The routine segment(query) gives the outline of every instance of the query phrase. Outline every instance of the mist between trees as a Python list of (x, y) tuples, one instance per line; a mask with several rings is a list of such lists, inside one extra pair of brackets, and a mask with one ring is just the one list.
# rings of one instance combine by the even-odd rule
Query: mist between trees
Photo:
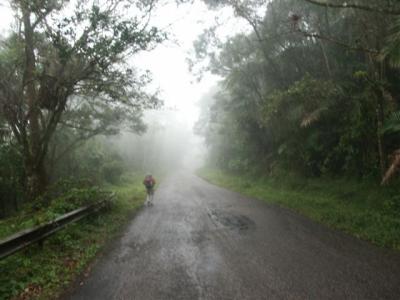
[(156, 5), (157, 1), (35, 1), (13, 0), (9, 2), (15, 16), (15, 22), (6, 35), (0, 38), (0, 107), (0, 204), (2, 216), (21, 208), (21, 204), (29, 204), (36, 208), (48, 204), (52, 196), (48, 194), (54, 184), (61, 181), (69, 181), (67, 191), (73, 187), (87, 187), (119, 182), (122, 173), (129, 171), (144, 172), (162, 172), (168, 168), (177, 167), (184, 157), (183, 152), (190, 144), (191, 134), (184, 125), (176, 127), (171, 126), (171, 117), (159, 116), (156, 120), (149, 116), (146, 125), (144, 111), (159, 109), (163, 103), (157, 92), (150, 92), (148, 86), (152, 79), (148, 71), (141, 72), (130, 63), (130, 59), (138, 53), (151, 50), (167, 39), (167, 33), (150, 24), (151, 14)]
[(207, 70), (219, 75), (224, 79), (203, 100), (202, 116), (196, 125), (197, 132), (204, 136), (209, 149), (209, 163), (225, 170), (239, 172), (245, 171), (268, 175), (294, 173), (311, 177), (331, 176), (335, 177), (368, 178), (377, 183), (388, 184), (395, 174), (400, 162), (399, 102), (400, 4), (396, 1), (324, 1), (294, 0), (246, 1), (227, 0), (223, 1), (207, 1), (212, 8), (232, 7), (237, 17), (248, 22), (251, 32), (236, 35), (224, 41), (218, 38), (218, 27), (208, 30), (195, 42), (196, 54), (192, 61), (194, 68), (201, 72)]
[[(211, 72), (222, 77), (221, 82), (203, 99), (201, 116), (194, 130), (204, 137), (209, 150), (209, 163), (229, 171), (247, 171), (271, 175), (282, 172), (293, 172), (311, 177), (332, 176), (336, 177), (369, 178), (378, 183), (388, 184), (395, 174), (400, 163), (399, 146), (399, 102), (400, 4), (395, 1), (284, 0), (254, 1), (225, 0), (221, 1), (204, 0), (211, 10), (232, 9), (236, 18), (246, 22), (249, 29), (228, 38), (219, 38), (217, 30), (225, 25), (221, 22), (205, 31), (194, 44), (195, 54), (189, 63), (193, 73)], [(133, 66), (128, 64), (129, 58), (141, 52), (153, 49), (168, 38), (167, 34), (149, 22), (158, 1), (66, 1), (60, 0), (38, 1), (12, 0), (11, 5), (15, 14), (15, 23), (8, 35), (1, 38), (0, 49), (0, 183), (2, 212), (18, 208), (24, 200), (33, 203), (43, 195), (54, 182), (70, 177), (113, 182), (128, 165), (144, 173), (176, 168), (185, 156), (186, 165), (197, 166), (202, 154), (191, 151), (202, 147), (188, 142), (194, 140), (186, 124), (172, 125), (173, 113), (162, 117), (147, 117), (148, 125), (143, 119), (144, 110), (161, 107), (162, 102), (157, 93), (149, 93), (146, 88), (151, 81), (151, 73), (141, 73)]]
[(157, 174), (163, 175), (169, 172), (174, 172), (183, 169), (188, 171), (192, 171), (200, 167), (203, 163), (205, 150), (201, 140), (193, 134), (192, 128), (182, 121), (176, 120), (176, 111), (154, 111), (146, 113), (145, 121), (148, 126), (146, 133), (142, 135), (138, 135), (127, 132), (111, 139), (111, 142), (120, 155), (124, 162), (133, 170), (140, 170), (144, 173)]

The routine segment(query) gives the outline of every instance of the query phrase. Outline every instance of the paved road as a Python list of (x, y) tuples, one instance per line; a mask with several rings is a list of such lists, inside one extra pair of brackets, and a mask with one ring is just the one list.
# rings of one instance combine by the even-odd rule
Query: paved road
[(78, 287), (67, 299), (160, 299), (164, 300), (191, 299), (400, 299), (400, 255), (379, 249), (341, 233), (330, 230), (287, 210), (266, 204), (214, 186), (193, 175), (178, 173), (166, 179), (157, 190), (154, 207), (144, 208), (131, 223), (120, 240), (95, 266), (83, 286)]

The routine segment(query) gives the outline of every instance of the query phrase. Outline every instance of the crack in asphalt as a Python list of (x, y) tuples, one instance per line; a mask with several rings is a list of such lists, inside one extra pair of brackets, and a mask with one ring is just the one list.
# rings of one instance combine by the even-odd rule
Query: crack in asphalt
[(255, 222), (253, 221), (248, 217), (244, 215), (235, 215), (228, 212), (216, 210), (211, 210), (208, 214), (208, 215), (216, 226), (217, 222), (218, 223), (225, 227), (233, 230), (237, 230), (241, 232), (252, 229), (255, 229)]

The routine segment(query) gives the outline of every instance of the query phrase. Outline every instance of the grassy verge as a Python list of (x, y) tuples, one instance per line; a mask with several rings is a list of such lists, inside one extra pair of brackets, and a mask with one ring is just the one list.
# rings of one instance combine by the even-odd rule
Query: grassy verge
[[(145, 195), (141, 182), (142, 178), (132, 176), (129, 180), (119, 185), (107, 186), (107, 190), (114, 191), (117, 195), (115, 203), (109, 212), (100, 213), (96, 216), (89, 217), (69, 226), (45, 241), (43, 248), (33, 246), (4, 260), (0, 261), (0, 299), (55, 299), (63, 289), (70, 284), (73, 279), (84, 270), (108, 240), (112, 238), (130, 218), (132, 214), (142, 205)], [(6, 228), (15, 223), (16, 217), (3, 221), (0, 225), (0, 232), (6, 234), (11, 230)], [(30, 221), (28, 216), (24, 216), (25, 224), (29, 224), (35, 221)]]
[(311, 179), (294, 177), (278, 178), (255, 178), (243, 174), (235, 175), (213, 169), (200, 169), (197, 174), (212, 183), (267, 202), (278, 204), (296, 211), (316, 221), (351, 234), (362, 239), (368, 240), (379, 246), (400, 250), (400, 200), (398, 188), (383, 188), (373, 184), (364, 182), (353, 182), (346, 180)]

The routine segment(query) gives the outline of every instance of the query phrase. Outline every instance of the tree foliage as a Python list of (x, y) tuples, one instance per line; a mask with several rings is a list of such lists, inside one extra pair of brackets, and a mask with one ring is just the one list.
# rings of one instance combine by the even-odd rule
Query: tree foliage
[[(355, 175), (388, 178), (388, 174), (384, 175), (391, 160), (390, 154), (399, 147), (398, 106), (400, 93), (398, 86), (400, 75), (395, 63), (398, 59), (398, 15), (400, 4), (394, 1), (315, 1), (273, 0), (268, 2), (227, 0), (219, 2), (207, 1), (213, 9), (221, 5), (230, 6), (237, 15), (248, 22), (251, 32), (238, 34), (216, 47), (209, 47), (207, 41), (215, 37), (203, 34), (196, 43), (197, 59), (202, 61), (206, 52), (209, 58), (209, 69), (224, 78), (219, 90), (203, 111), (202, 117), (196, 126), (198, 132), (205, 136), (210, 148), (211, 159), (221, 167), (230, 170), (257, 170), (269, 173), (279, 168), (313, 176), (328, 174), (332, 176)], [(395, 151), (393, 162), (398, 162), (398, 155)], [(395, 169), (393, 165), (388, 171), (393, 175)], [(264, 15), (260, 17), (259, 11), (265, 11)]]
[(142, 132), (145, 128), (141, 120), (143, 109), (157, 106), (161, 103), (156, 96), (147, 94), (143, 88), (150, 80), (149, 74), (139, 74), (128, 63), (129, 57), (141, 51), (150, 49), (165, 39), (165, 34), (147, 24), (154, 1), (110, 0), (99, 1), (81, 0), (77, 1), (51, 0), (42, 1), (12, 0), (11, 4), (14, 9), (18, 29), (9, 36), (0, 41), (0, 113), (3, 126), (11, 132), (13, 143), (17, 144), (22, 156), (26, 190), (32, 199), (45, 190), (48, 183), (49, 175), (46, 167), (51, 149), (55, 144), (53, 137), (60, 132), (76, 138), (63, 148), (67, 152), (81, 141), (98, 134), (113, 134), (124, 123), (136, 132)]

